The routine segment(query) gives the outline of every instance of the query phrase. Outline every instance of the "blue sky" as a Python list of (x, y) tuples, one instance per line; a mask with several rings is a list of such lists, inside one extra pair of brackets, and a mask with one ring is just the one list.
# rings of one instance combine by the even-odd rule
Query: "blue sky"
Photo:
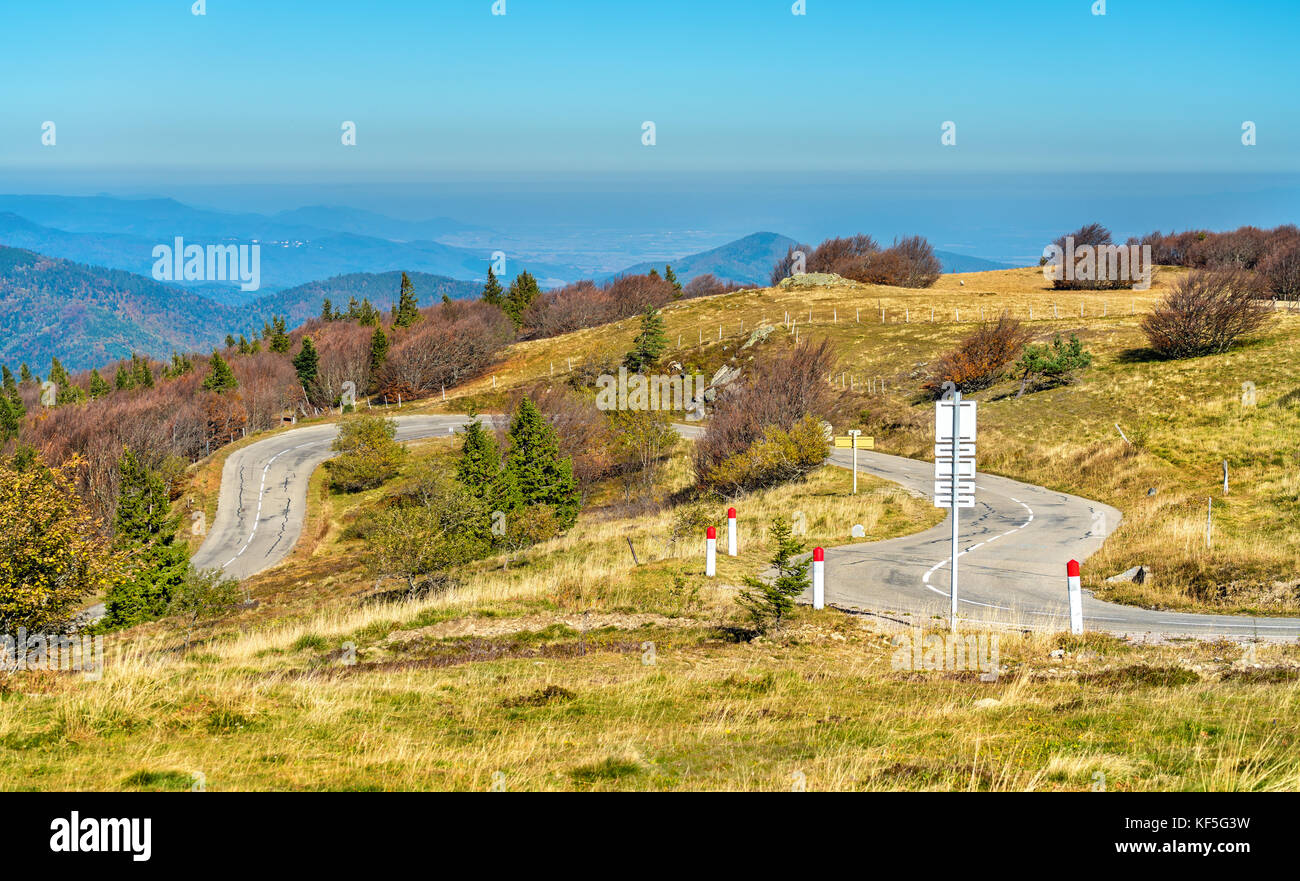
[[(506, 0), (507, 15), (492, 16), (490, 0), (273, 0), (208, 0), (206, 17), (190, 14), (191, 0), (44, 0), (30, 4), (8, 0), (0, 33), (0, 174), (4, 179), (113, 181), (402, 180), (569, 173), (812, 172), (1152, 171), (1300, 172), (1300, 119), (1296, 99), (1298, 2), (1107, 2), (1106, 16), (1092, 16), (1090, 0), (899, 2), (807, 0), (807, 15), (794, 17), (788, 0)], [(340, 145), (342, 121), (357, 122), (358, 146)], [(57, 147), (40, 146), (41, 123), (57, 123)], [(957, 122), (957, 146), (940, 145), (940, 125)], [(1241, 146), (1241, 124), (1256, 122), (1258, 145)], [(641, 146), (641, 123), (657, 124), (657, 146)]]

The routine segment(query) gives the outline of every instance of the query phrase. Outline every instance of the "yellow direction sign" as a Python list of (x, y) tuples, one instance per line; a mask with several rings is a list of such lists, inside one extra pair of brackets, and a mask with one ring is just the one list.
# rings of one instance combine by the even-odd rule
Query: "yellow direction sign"
[[(835, 436), (833, 439), (835, 448), (852, 449), (854, 437), (850, 436)], [(874, 438), (865, 436), (857, 436), (857, 449), (868, 450), (874, 449)]]

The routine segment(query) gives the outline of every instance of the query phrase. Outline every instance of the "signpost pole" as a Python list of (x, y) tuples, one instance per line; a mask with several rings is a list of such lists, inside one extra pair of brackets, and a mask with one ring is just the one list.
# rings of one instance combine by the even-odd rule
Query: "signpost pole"
[(852, 429), (847, 432), (852, 439), (853, 485), (852, 493), (857, 495), (858, 487), (858, 461), (857, 454), (858, 444), (857, 439), (862, 430)]
[(952, 527), (951, 538), (950, 620), (950, 630), (955, 633), (957, 629), (958, 599), (958, 535), (959, 526), (958, 483), (959, 467), (960, 421), (961, 393), (958, 389), (954, 395), (952, 403), (953, 417), (952, 440), (952, 469), (951, 518)]

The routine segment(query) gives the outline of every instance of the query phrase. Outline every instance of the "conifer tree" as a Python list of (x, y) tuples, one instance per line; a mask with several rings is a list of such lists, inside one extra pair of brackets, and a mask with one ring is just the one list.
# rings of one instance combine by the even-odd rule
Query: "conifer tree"
[(517, 276), (506, 293), (502, 307), (511, 318), (517, 329), (522, 326), (526, 310), (540, 294), (540, 289), (536, 280), (531, 274), (526, 271)]
[(477, 419), (465, 427), (461, 454), (456, 466), (456, 477), (472, 497), (484, 503), (486, 511), (507, 513), (519, 507), (521, 501), (518, 488), (514, 483), (510, 472), (503, 468), (500, 452), (493, 432), (485, 427)]
[(318, 376), (319, 356), (310, 337), (304, 337), (300, 351), (291, 361), (296, 371), (300, 383), (306, 391), (313, 390)]
[(395, 326), (405, 328), (414, 325), (420, 318), (418, 303), (413, 284), (405, 271), (402, 276), (398, 303), (395, 310), (394, 319)]
[(236, 344), (235, 339), (232, 334), (227, 334), (225, 338), (225, 344), (227, 348), (233, 348)]
[(666, 264), (665, 269), (664, 279), (672, 285), (674, 290), (673, 299), (680, 299), (683, 294), (683, 286), (677, 278), (671, 266)]
[(244, 355), (250, 354), (252, 350), (247, 338), (242, 333), (239, 338), (238, 349), (239, 354)]
[(185, 546), (175, 540), (180, 518), (171, 516), (168, 489), (160, 476), (146, 467), (130, 449), (125, 449), (119, 464), (121, 486), (115, 517), (116, 538), (129, 553), (133, 563), (130, 577), (112, 586), (107, 593), (105, 623), (111, 627), (125, 626), (164, 615), (173, 594), (184, 582), (189, 570), (189, 555)]
[(154, 385), (154, 377), (148, 359), (134, 354), (132, 358), (133, 370), (133, 374), (135, 385), (142, 388), (152, 388)]
[(386, 361), (390, 343), (381, 326), (376, 326), (371, 339), (369, 363), (370, 391), (372, 394), (377, 390), (383, 366)]
[(811, 562), (808, 558), (796, 559), (805, 552), (805, 545), (794, 538), (789, 521), (779, 516), (771, 521), (769, 536), (776, 546), (771, 562), (775, 575), (770, 582), (751, 575), (744, 578), (745, 587), (737, 597), (738, 604), (749, 612), (760, 632), (766, 632), (779, 629), (795, 607), (795, 601), (812, 583), (808, 572)]
[(20, 381), (24, 383), (35, 382), (37, 378), (32, 373), (27, 363), (23, 362), (20, 367)]
[(115, 374), (114, 385), (117, 390), (128, 390), (134, 388), (134, 378), (132, 373), (123, 362), (119, 362)]
[(17, 383), (8, 367), (3, 366), (3, 394), (0, 398), (0, 445), (18, 435), (25, 412), (25, 406)]
[(89, 381), (89, 394), (92, 399), (99, 399), (109, 394), (112, 390), (108, 383), (104, 380), (97, 369), (93, 369)]
[(531, 399), (524, 397), (515, 411), (507, 437), (509, 444), (506, 460), (508, 477), (517, 489), (521, 505), (543, 504), (553, 506), (558, 524), (565, 529), (571, 527), (576, 520), (580, 505), (579, 496), (571, 459), (561, 455), (556, 431), (543, 417)]
[(203, 381), (202, 388), (208, 391), (219, 393), (238, 388), (238, 382), (227, 362), (222, 358), (219, 352), (214, 351), (210, 361), (210, 371)]
[(84, 399), (85, 393), (81, 388), (73, 384), (71, 377), (58, 358), (52, 358), (50, 380), (56, 387), (56, 403), (60, 405), (76, 403)]
[(664, 330), (664, 321), (659, 311), (652, 306), (648, 306), (642, 316), (641, 330), (633, 340), (633, 348), (625, 357), (624, 364), (630, 371), (641, 372), (656, 363), (668, 345)]
[(269, 346), (269, 351), (279, 354), (287, 353), (291, 346), (291, 340), (287, 336), (285, 318), (281, 316), (274, 316), (272, 320), (271, 336)]
[(325, 298), (323, 301), (320, 319), (325, 322), (332, 322), (334, 319), (334, 313), (332, 303), (329, 298)]
[(490, 264), (489, 266), (487, 280), (483, 289), (481, 299), (488, 304), (500, 307), (503, 307), (503, 290), (500, 283), (496, 277)]
[(357, 318), (359, 325), (378, 327), (381, 325), (381, 313), (371, 303), (368, 298), (364, 298), (357, 311)]

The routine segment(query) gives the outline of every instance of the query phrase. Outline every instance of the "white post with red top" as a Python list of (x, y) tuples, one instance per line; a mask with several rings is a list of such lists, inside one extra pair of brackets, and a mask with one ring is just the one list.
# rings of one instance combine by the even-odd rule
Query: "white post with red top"
[(825, 574), (824, 549), (816, 546), (813, 551), (812, 575), (813, 593), (813, 609), (823, 609), (825, 605)]
[(706, 536), (706, 577), (714, 577), (716, 574), (716, 528), (712, 526), (708, 526)]
[(1075, 560), (1070, 560), (1067, 565), (1067, 576), (1071, 634), (1079, 635), (1083, 634), (1083, 621), (1081, 599), (1081, 575), (1080, 564)]
[(730, 507), (727, 512), (728, 524), (728, 555), (733, 557), (737, 556), (737, 516), (735, 507)]

